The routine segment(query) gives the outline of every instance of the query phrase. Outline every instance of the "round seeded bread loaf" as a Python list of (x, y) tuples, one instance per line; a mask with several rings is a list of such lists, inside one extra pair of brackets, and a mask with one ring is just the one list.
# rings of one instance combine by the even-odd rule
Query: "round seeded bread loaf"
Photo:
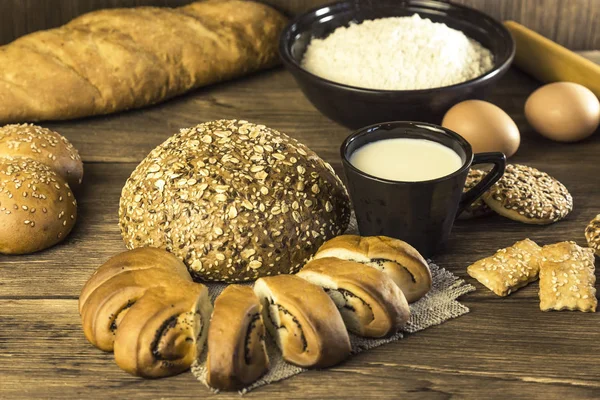
[(219, 120), (184, 129), (153, 150), (136, 168), (123, 188), (119, 212), (121, 232), (128, 249), (145, 246), (164, 248), (183, 259), (195, 280), (235, 282), (253, 280), (263, 276), (297, 272), (308, 258), (327, 240), (344, 232), (349, 222), (350, 212), (348, 196), (345, 188), (330, 166), (304, 145), (284, 134), (261, 125), (235, 120)]

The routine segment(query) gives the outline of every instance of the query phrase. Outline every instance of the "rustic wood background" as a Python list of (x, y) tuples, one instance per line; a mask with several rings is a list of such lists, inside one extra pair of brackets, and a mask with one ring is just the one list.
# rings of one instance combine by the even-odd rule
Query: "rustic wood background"
[[(500, 20), (510, 19), (515, 20), (572, 49), (579, 50), (600, 49), (600, 0), (453, 0), (454, 2), (468, 5), (481, 10)], [(83, 13), (102, 8), (115, 7), (127, 7), (143, 5), (178, 6), (192, 2), (192, 0), (0, 0), (0, 44), (5, 44), (24, 34), (34, 31), (58, 26)], [(332, 0), (262, 0), (290, 14), (295, 14)]]

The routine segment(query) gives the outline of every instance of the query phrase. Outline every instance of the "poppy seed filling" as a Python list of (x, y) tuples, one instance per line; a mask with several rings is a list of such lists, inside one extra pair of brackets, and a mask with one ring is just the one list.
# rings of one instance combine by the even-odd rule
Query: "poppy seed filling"
[(117, 320), (120, 314), (124, 312), (124, 311), (128, 309), (135, 304), (135, 300), (128, 300), (127, 304), (114, 316), (114, 318), (111, 323), (109, 329), (112, 331), (113, 335), (116, 334), (117, 326)]
[(365, 265), (373, 266), (375, 265), (379, 267), (382, 271), (385, 270), (385, 263), (392, 263), (397, 265), (404, 269), (410, 276), (412, 282), (417, 284), (414, 274), (405, 266), (395, 261), (389, 259), (381, 258), (374, 258), (369, 261), (347, 260), (355, 262)]
[[(246, 332), (244, 348), (245, 349), (244, 358), (246, 365), (250, 365), (252, 361), (251, 357), (252, 353), (252, 349), (250, 348), (251, 336), (253, 331), (258, 328), (258, 324), (260, 321), (260, 313), (255, 313), (252, 317), (249, 324)], [(264, 333), (259, 336), (259, 342), (264, 342)]]
[(303, 352), (307, 350), (308, 345), (302, 329), (302, 325), (299, 323), (298, 319), (285, 308), (279, 304), (275, 304), (272, 298), (267, 300), (265, 297), (265, 303), (264, 307), (269, 311), (266, 314), (269, 321), (271, 325), (277, 329), (282, 329), (289, 330), (285, 325), (280, 325), (276, 324), (271, 313), (271, 309), (270, 305), (278, 306), (277, 307), (278, 312), (291, 316), (292, 321), (299, 329), (301, 333), (300, 338), (302, 342), (303, 348), (302, 346)]
[(355, 307), (354, 307), (349, 304), (349, 300), (354, 299), (358, 300), (373, 313), (372, 307), (366, 302), (361, 298), (357, 296), (353, 293), (347, 290), (339, 288), (337, 289), (327, 288), (323, 288), (328, 295), (332, 292), (337, 292), (343, 297), (345, 304), (341, 307), (348, 309), (352, 311), (356, 311)]

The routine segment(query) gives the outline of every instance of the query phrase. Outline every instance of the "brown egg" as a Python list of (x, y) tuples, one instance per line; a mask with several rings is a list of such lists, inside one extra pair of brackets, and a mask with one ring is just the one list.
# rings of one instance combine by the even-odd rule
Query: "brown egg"
[(468, 100), (457, 104), (450, 109), (445, 115), (443, 119), (442, 125), (464, 137), (472, 146), (474, 153), (498, 151), (503, 153), (508, 157), (512, 156), (517, 150), (520, 144), (520, 136), (519, 129), (509, 115), (495, 105), (481, 100)]
[(527, 100), (525, 106), (525, 115), (530, 125), (538, 132), (549, 139), (561, 142), (573, 142), (587, 138), (597, 129), (600, 123), (600, 103), (594, 93), (582, 85), (569, 82), (556, 82), (541, 87), (532, 93)]

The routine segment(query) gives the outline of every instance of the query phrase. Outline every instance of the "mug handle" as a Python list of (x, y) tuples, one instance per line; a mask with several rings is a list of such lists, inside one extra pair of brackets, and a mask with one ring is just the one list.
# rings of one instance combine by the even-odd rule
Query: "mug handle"
[(464, 211), (465, 208), (471, 204), (482, 195), (503, 176), (506, 165), (506, 156), (500, 152), (488, 152), (475, 154), (471, 165), (482, 164), (494, 164), (493, 169), (474, 187), (465, 193), (463, 195), (459, 204), (457, 216)]

